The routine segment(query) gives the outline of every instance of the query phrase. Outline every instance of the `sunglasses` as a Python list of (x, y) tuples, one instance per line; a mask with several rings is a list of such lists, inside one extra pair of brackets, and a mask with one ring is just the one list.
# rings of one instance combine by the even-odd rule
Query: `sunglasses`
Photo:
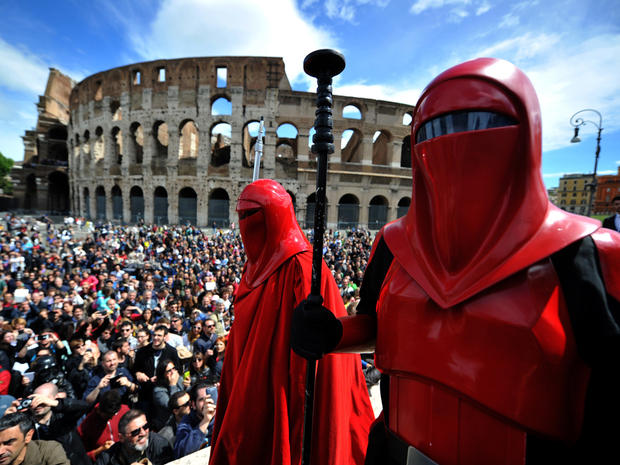
[(214, 325), (206, 325), (206, 328), (213, 328), (216, 326)]
[(177, 409), (180, 409), (185, 407), (189, 405), (190, 401), (189, 399), (188, 401), (181, 405), (179, 405), (175, 408)]
[(125, 434), (127, 435), (134, 438), (138, 436), (142, 430), (143, 430), (148, 433), (149, 429), (149, 427), (148, 423), (145, 423), (145, 424)]

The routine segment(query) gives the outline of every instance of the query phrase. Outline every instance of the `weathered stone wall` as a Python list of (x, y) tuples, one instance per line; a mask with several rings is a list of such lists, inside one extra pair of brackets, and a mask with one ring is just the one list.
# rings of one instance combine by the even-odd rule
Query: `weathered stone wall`
[[(205, 57), (137, 63), (92, 75), (76, 85), (70, 95), (71, 122), (69, 126), (70, 180), (73, 190), (73, 211), (113, 219), (112, 188), (122, 196), (122, 221), (128, 222), (136, 218), (136, 193), (141, 190), (144, 206), (143, 217), (148, 223), (162, 216), (155, 211), (155, 191), (166, 196), (168, 204), (167, 217), (170, 222), (191, 220), (202, 226), (236, 221), (235, 202), (243, 187), (251, 181), (256, 125), (262, 116), (266, 122), (261, 177), (275, 178), (294, 196), (300, 222), (305, 223), (307, 199), (315, 190), (314, 166), (309, 141), (315, 113), (315, 94), (291, 90), (282, 59), (263, 57)], [(400, 166), (403, 141), (409, 134), (409, 126), (403, 124), (403, 116), (412, 110), (411, 106), (389, 102), (334, 96), (334, 131), (336, 151), (330, 158), (328, 227), (336, 227), (339, 221), (338, 206), (343, 196), (352, 194), (359, 204), (358, 224), (365, 226), (368, 222), (370, 204), (384, 203), (387, 213), (386, 221), (395, 219), (399, 202), (406, 204), (411, 195), (410, 168)], [(354, 130), (355, 155), (348, 159), (349, 145), (341, 151), (341, 139), (347, 130)], [(361, 111), (361, 119), (344, 118), (343, 109), (352, 105)], [(293, 133), (284, 131), (284, 124), (294, 126)]]

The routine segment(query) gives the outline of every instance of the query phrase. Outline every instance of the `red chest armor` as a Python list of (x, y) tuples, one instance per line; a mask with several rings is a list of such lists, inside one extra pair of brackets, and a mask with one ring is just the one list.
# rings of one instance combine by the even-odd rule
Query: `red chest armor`
[(376, 364), (381, 371), (390, 375), (389, 428), (403, 439), (441, 464), (522, 464), (525, 460), (525, 440), (527, 431), (562, 440), (574, 440), (580, 432), (589, 371), (577, 354), (566, 306), (555, 271), (548, 258), (515, 274), (460, 304), (444, 309), (435, 304), (395, 260), (386, 277), (377, 308), (378, 328), (376, 348)]

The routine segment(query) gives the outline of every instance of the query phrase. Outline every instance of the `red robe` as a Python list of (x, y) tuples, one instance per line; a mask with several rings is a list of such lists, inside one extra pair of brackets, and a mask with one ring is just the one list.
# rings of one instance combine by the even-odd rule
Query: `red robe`
[[(305, 250), (289, 258), (258, 286), (251, 290), (243, 279), (235, 300), (235, 320), (228, 342), (222, 375), (214, 429), (215, 443), (211, 452), (211, 465), (244, 464), (298, 465), (301, 460), (302, 432), (306, 361), (291, 351), (289, 341), (292, 310), (309, 295), (312, 257), (311, 251)], [(361, 368), (359, 354), (331, 354), (319, 361), (317, 369), (312, 452), (312, 463), (318, 465), (363, 464), (369, 427), (374, 418)], [(323, 264), (322, 279), (322, 294), (325, 306), (339, 316), (346, 315), (338, 289), (327, 267)]]

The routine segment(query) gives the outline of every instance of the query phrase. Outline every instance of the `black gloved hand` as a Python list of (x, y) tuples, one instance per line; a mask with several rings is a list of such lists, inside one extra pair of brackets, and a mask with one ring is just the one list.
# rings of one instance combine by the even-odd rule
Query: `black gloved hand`
[(317, 360), (333, 350), (341, 340), (343, 331), (341, 322), (334, 316), (332, 312), (322, 305), (322, 298), (316, 299), (310, 296), (305, 300), (294, 310), (291, 325), (291, 346), (294, 352), (303, 357), (309, 360)]

